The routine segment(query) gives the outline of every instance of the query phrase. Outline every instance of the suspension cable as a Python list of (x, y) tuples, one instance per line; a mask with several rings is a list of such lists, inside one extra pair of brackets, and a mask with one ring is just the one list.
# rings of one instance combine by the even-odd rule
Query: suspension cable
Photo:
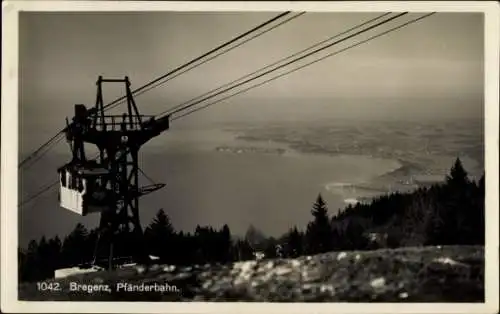
[(175, 106), (168, 110), (164, 111), (157, 115), (161, 115), (166, 113), (177, 109), (187, 104), (197, 100), (201, 99), (206, 96), (225, 88), (235, 83), (245, 79), (260, 72), (270, 68), (280, 63), (290, 59), (299, 55), (305, 52), (321, 45), (325, 43), (341, 36), (348, 33), (365, 25), (380, 19), (392, 13), (388, 12), (371, 19), (363, 23), (350, 28), (347, 30), (337, 34), (306, 48), (295, 53), (270, 64), (257, 70), (225, 84), (217, 88), (211, 90), (201, 95), (191, 99), (179, 105)]
[(24, 166), (25, 164), (31, 160), (37, 155), (45, 148), (51, 146), (55, 141), (59, 141), (61, 140), (57, 138), (62, 136), (64, 130), (62, 130), (60, 131), (37, 149), (20, 162), (18, 168), (20, 168)]
[[(146, 88), (138, 91), (134, 94), (133, 92), (134, 97), (140, 96), (142, 94), (160, 86), (173, 79), (185, 73), (214, 59), (220, 56), (225, 54), (234, 49), (271, 31), (278, 27), (283, 25), (305, 14), (307, 12), (301, 12), (275, 25), (270, 28), (265, 30), (262, 32), (252, 36), (248, 38), (234, 46), (226, 49), (219, 53), (205, 60), (174, 75), (162, 81), (158, 81)], [(122, 100), (107, 106), (110, 106), (108, 110), (113, 108), (120, 104), (125, 102), (126, 99), (122, 99)]]
[(32, 162), (25, 165), (23, 170), (28, 170), (32, 166), (38, 161), (43, 158), (46, 154), (60, 142), (65, 138), (61, 132), (57, 138), (48, 145), (46, 146), (47, 148), (46, 150), (42, 152), (40, 151), (31, 158)]
[[(262, 23), (240, 35), (214, 48), (200, 56), (176, 68), (146, 84), (132, 91), (133, 94), (141, 91), (156, 83), (181, 70), (193, 64), (215, 52), (222, 49), (239, 40), (280, 19), (291, 13), (291, 11), (286, 11)], [(51, 145), (60, 136), (66, 131), (66, 127), (57, 133), (51, 138), (37, 149), (20, 162), (18, 168), (20, 168), (37, 155), (45, 148)], [(110, 103), (103, 108), (109, 107), (127, 98), (123, 96)], [(198, 66), (200, 65), (190, 68), (192, 69)]]
[[(144, 85), (132, 91), (133, 95), (150, 86), (183, 69), (189, 66), (207, 56), (229, 45), (250, 34), (283, 17), (291, 13), (291, 11), (287, 11), (263, 23), (240, 35), (221, 45), (198, 57), (180, 66), (159, 77)], [(111, 106), (120, 101), (126, 99), (126, 95), (113, 101), (104, 107), (104, 108)]]
[(206, 108), (217, 103), (248, 91), (252, 89), (263, 85), (282, 77), (304, 68), (311, 65), (324, 60), (335, 55), (353, 48), (366, 43), (372, 40), (390, 33), (428, 17), (436, 13), (437, 12), (432, 12), (418, 18), (409, 21), (378, 34), (339, 50), (329, 54), (323, 57), (281, 74), (257, 84), (251, 86), (243, 90), (202, 106), (189, 111), (183, 114), (174, 117), (170, 120), (173, 121), (179, 119), (195, 112)]
[(300, 57), (298, 57), (273, 69), (264, 72), (255, 77), (248, 79), (233, 86), (225, 89), (211, 96), (208, 96), (192, 103), (171, 111), (166, 111), (159, 114), (160, 115), (172, 115), (192, 107), (206, 100), (245, 84), (257, 79), (282, 68), (290, 65), (310, 56), (343, 42), (358, 35), (380, 26), (387, 23), (408, 13), (409, 12), (404, 12), (389, 18), (381, 22), (375, 24), (348, 36), (320, 48), (318, 48)]

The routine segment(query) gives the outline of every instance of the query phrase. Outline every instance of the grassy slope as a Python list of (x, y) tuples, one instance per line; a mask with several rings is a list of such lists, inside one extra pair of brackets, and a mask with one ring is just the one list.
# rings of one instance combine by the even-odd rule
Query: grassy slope
[[(453, 246), (448, 247), (405, 248), (393, 250), (382, 250), (359, 252), (334, 252), (294, 259), (271, 260), (240, 262), (229, 265), (210, 265), (178, 268), (173, 270), (168, 267), (156, 265), (145, 271), (137, 267), (109, 272), (101, 272), (78, 276), (57, 281), (61, 284), (62, 292), (38, 292), (35, 284), (20, 284), (18, 297), (22, 300), (55, 300), (130, 301), (134, 300), (149, 301), (263, 301), (308, 302), (337, 301), (366, 302), (371, 301), (396, 302), (484, 302), (484, 248), (479, 246)], [(122, 292), (100, 293), (69, 292), (68, 287), (70, 282), (109, 284), (113, 290), (117, 282), (138, 283), (162, 283), (166, 282), (179, 288), (181, 292), (159, 293)]]

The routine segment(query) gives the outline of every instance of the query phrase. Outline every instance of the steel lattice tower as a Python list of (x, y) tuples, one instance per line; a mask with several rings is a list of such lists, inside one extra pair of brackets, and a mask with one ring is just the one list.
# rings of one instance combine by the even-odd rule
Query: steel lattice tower
[[(131, 231), (135, 243), (131, 244), (138, 249), (133, 256), (139, 262), (145, 262), (149, 260), (143, 241), (143, 231), (140, 223), (139, 210), (139, 197), (152, 192), (164, 186), (164, 184), (154, 184), (139, 188), (139, 169), (138, 154), (141, 146), (151, 139), (169, 128), (169, 116), (157, 119), (152, 116), (140, 115), (132, 94), (128, 77), (124, 79), (104, 79), (100, 76), (97, 82), (97, 98), (95, 107), (89, 110), (83, 105), (75, 105), (75, 116), (72, 123), (68, 125), (66, 133), (72, 147), (73, 157), (70, 165), (77, 173), (81, 174), (90, 169), (100, 169), (105, 172), (98, 179), (99, 186), (104, 187), (107, 192), (109, 206), (101, 214), (98, 232), (98, 237), (94, 253), (94, 263), (97, 256), (98, 250), (104, 241), (110, 244), (109, 263), (108, 267), (112, 268), (114, 235), (120, 230)], [(121, 83), (125, 85), (127, 112), (121, 115), (106, 115), (103, 100), (103, 83)], [(99, 149), (99, 157), (95, 160), (87, 160), (84, 147), (85, 143), (93, 144)]]

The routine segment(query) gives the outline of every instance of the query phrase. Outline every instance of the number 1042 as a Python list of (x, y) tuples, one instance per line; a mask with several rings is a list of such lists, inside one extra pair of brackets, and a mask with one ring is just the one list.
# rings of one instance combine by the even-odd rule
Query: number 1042
[(37, 282), (37, 289), (40, 291), (48, 291), (46, 290), (53, 291), (59, 291), (60, 289), (60, 285), (59, 283), (45, 282)]

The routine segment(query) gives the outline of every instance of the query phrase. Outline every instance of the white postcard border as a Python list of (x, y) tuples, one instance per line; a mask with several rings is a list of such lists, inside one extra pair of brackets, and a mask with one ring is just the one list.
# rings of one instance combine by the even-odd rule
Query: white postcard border
[[(14, 0), (2, 2), (2, 77), (1, 172), (1, 310), (5, 312), (28, 312), (51, 313), (66, 312), (89, 313), (190, 313), (254, 313), (258, 311), (269, 313), (302, 313), (306, 312), (329, 313), (498, 313), (498, 269), (499, 261), (498, 240), (499, 202), (498, 198), (499, 184), (498, 176), (499, 150), (499, 47), (499, 7), (496, 1), (468, 1), (460, 2), (444, 1), (394, 2), (390, 1), (348, 2), (302, 2), (298, 1), (270, 2), (199, 2), (93, 1), (27, 1)], [(486, 203), (485, 292), (486, 304), (422, 303), (360, 303), (356, 304), (338, 303), (273, 303), (149, 302), (30, 302), (17, 300), (17, 278), (18, 216), (16, 211), (18, 200), (17, 188), (18, 146), (18, 11), (193, 11), (203, 11), (297, 11), (334, 11), (367, 12), (385, 11), (438, 12), (483, 12), (485, 16), (485, 145)]]

